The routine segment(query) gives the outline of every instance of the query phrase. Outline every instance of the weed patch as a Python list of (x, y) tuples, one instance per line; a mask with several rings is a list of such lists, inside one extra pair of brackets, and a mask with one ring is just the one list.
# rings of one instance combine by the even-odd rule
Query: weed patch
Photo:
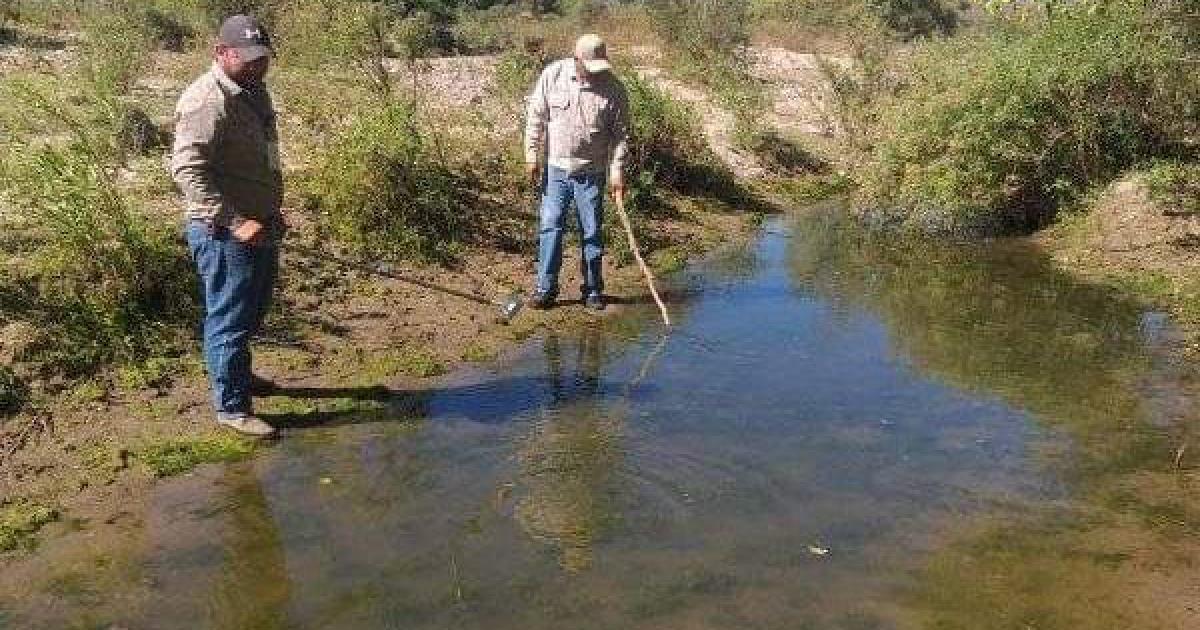
[(213, 435), (204, 437), (177, 439), (147, 445), (135, 451), (134, 455), (157, 477), (169, 477), (189, 472), (200, 464), (238, 461), (246, 458), (254, 451), (254, 445), (251, 441), (231, 435)]
[(33, 537), (44, 525), (58, 520), (59, 514), (57, 510), (40, 504), (24, 501), (17, 501), (0, 507), (0, 551), (9, 551), (22, 547), (32, 546)]
[(1143, 177), (1150, 199), (1163, 208), (1164, 212), (1173, 215), (1200, 215), (1200, 163), (1160, 162), (1152, 166)]

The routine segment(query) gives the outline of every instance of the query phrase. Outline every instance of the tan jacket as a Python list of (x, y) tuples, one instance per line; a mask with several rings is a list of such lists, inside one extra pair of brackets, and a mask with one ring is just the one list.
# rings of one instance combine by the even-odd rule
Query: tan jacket
[(602, 73), (585, 85), (577, 78), (574, 60), (569, 58), (554, 62), (543, 71), (535, 85), (527, 106), (525, 138), (525, 158), (528, 163), (535, 163), (545, 142), (547, 164), (572, 172), (602, 172), (607, 168), (611, 179), (623, 174), (628, 151), (629, 103), (625, 86), (610, 72)]
[(210, 221), (217, 226), (235, 226), (240, 220), (250, 218), (262, 221), (269, 226), (278, 226), (283, 191), (275, 113), (271, 99), (265, 88), (245, 89), (233, 82), (216, 64), (196, 80), (184, 92), (177, 103), (175, 136), (170, 167), (171, 175), (183, 194), (186, 218)]

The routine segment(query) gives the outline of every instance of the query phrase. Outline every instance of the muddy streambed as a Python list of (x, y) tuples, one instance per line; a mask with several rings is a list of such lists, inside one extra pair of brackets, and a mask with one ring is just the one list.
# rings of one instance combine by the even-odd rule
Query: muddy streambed
[(721, 253), (675, 278), (676, 330), (664, 338), (648, 304), (578, 333), (538, 335), (496, 365), (455, 374), (427, 391), (397, 395), (392, 415), (314, 417), (252, 461), (212, 467), (157, 485), (147, 510), (115, 525), (120, 535), (59, 534), (43, 542), (37, 574), (0, 592), (0, 627), (245, 628), (1198, 628), (1193, 476), (1173, 456), (1192, 411), (1188, 371), (1160, 352), (1170, 336), (1169, 321), (1108, 290), (1079, 283), (1052, 269), (1037, 252), (1017, 243), (950, 247), (873, 241), (819, 213), (770, 219), (753, 245)]

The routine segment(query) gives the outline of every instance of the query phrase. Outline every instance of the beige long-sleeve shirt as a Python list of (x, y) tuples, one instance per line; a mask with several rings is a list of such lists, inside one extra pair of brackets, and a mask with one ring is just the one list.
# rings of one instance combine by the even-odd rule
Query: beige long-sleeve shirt
[(543, 71), (535, 85), (527, 106), (525, 136), (525, 158), (528, 164), (536, 162), (544, 142), (547, 164), (571, 172), (604, 172), (607, 167), (610, 179), (617, 179), (623, 173), (628, 152), (629, 105), (625, 87), (610, 71), (596, 75), (586, 82), (577, 76), (574, 60), (569, 58), (553, 62)]
[(218, 226), (233, 226), (243, 219), (256, 219), (271, 227), (278, 226), (283, 189), (275, 114), (271, 99), (265, 88), (246, 89), (231, 80), (215, 63), (212, 68), (193, 82), (183, 93), (176, 106), (176, 124), (170, 171), (184, 198), (186, 218), (209, 221)]

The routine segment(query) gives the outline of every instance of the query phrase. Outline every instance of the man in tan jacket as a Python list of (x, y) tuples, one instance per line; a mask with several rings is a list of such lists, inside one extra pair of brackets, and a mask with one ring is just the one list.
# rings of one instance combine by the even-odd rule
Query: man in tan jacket
[(252, 375), (249, 341), (260, 327), (269, 305), (278, 270), (278, 241), (282, 237), (283, 223), (280, 213), (283, 192), (275, 114), (272, 101), (263, 83), (271, 58), (270, 39), (261, 24), (250, 16), (236, 15), (226, 19), (220, 29), (212, 67), (185, 90), (177, 105), (175, 136), (170, 171), (184, 198), (187, 241), (203, 285), (206, 313), (204, 324), (204, 351), (218, 423), (244, 433), (262, 436), (274, 434), (274, 428), (252, 415), (251, 390), (269, 385)]
[(558, 293), (558, 276), (561, 265), (564, 218), (568, 206), (574, 202), (582, 235), (582, 296), (586, 307), (604, 309), (602, 269), (602, 206), (606, 180), (614, 196), (624, 195), (624, 167), (628, 149), (629, 103), (625, 87), (613, 73), (604, 42), (596, 35), (589, 34), (578, 38), (574, 57), (554, 62), (543, 71), (533, 89), (527, 110), (525, 140), (526, 173), (536, 182), (540, 177), (539, 160), (544, 148), (546, 164), (545, 183), (540, 209), (537, 289), (531, 301), (536, 307), (547, 308), (554, 304)]

